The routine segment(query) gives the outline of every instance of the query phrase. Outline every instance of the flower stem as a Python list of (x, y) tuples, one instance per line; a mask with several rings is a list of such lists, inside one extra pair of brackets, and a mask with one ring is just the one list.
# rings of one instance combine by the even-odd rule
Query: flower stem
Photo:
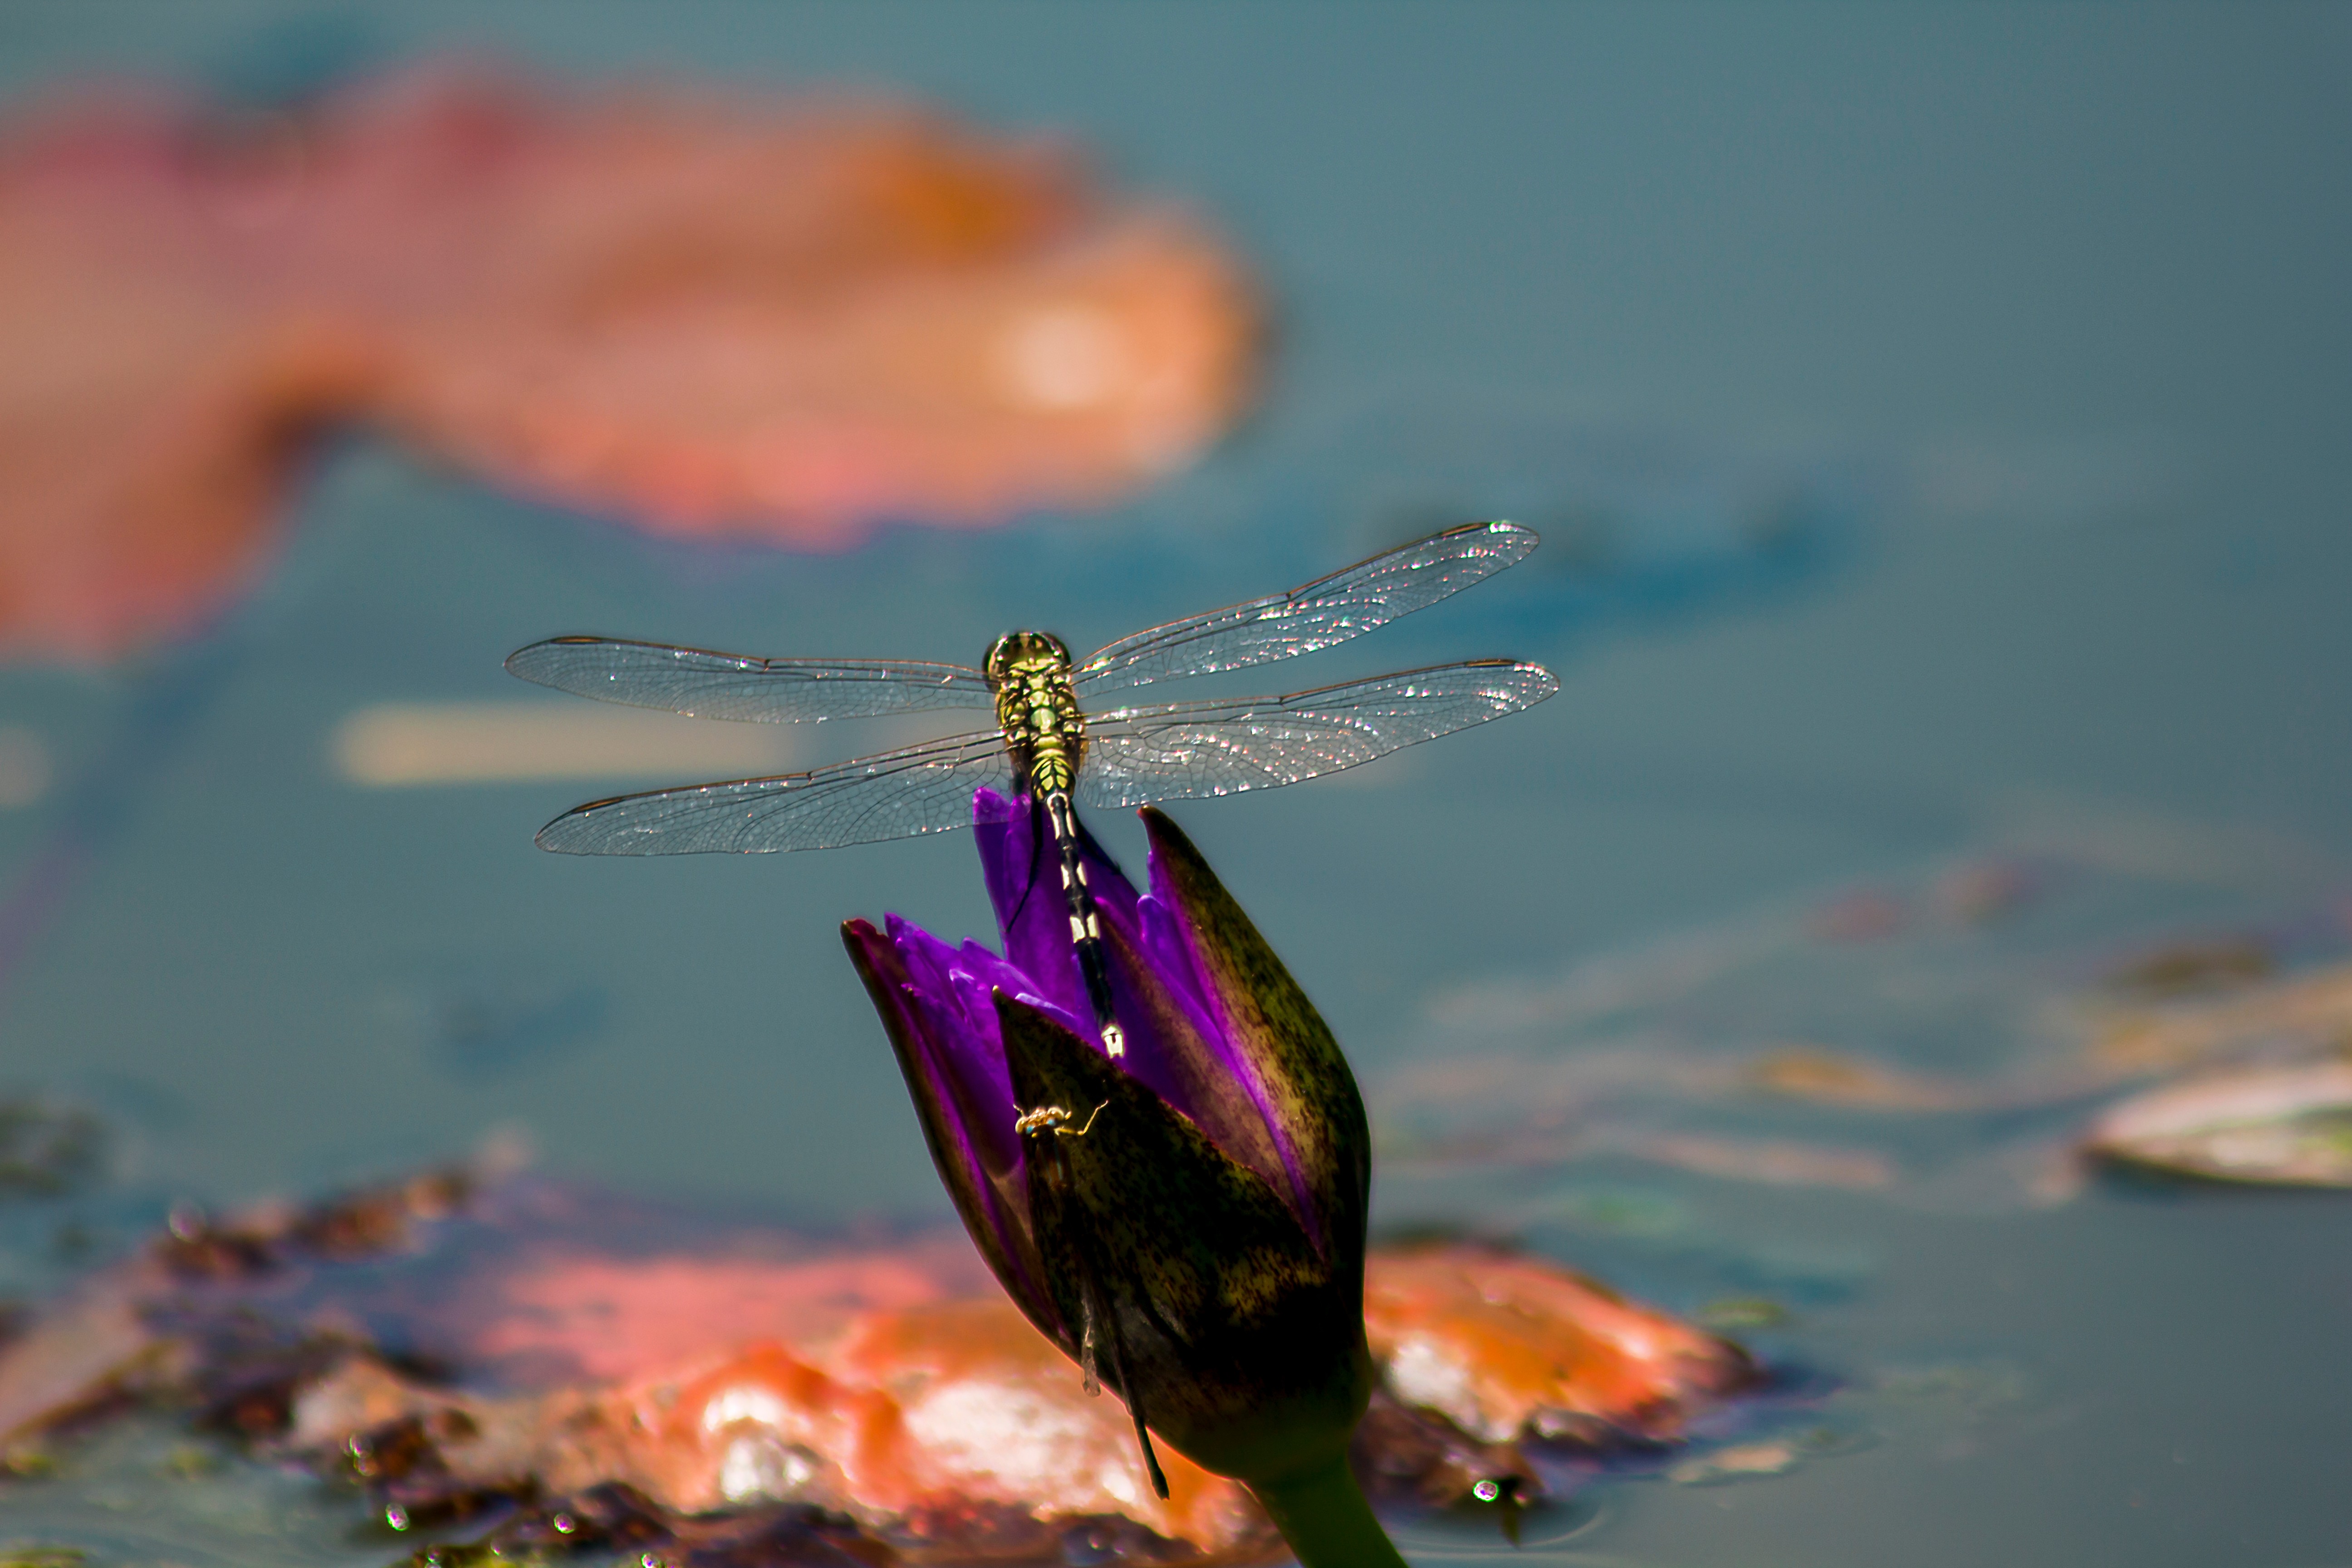
[(1319, 1467), (1291, 1472), (1276, 1480), (1247, 1483), (1297, 1555), (1303, 1568), (1408, 1568), (1378, 1521), (1341, 1453)]

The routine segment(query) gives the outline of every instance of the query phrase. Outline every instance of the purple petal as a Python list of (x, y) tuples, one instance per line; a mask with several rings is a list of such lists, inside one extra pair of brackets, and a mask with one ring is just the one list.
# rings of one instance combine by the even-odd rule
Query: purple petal
[[(982, 787), (973, 797), (975, 840), (1004, 944), (1004, 959), (1027, 980), (1024, 985), (1005, 987), (1010, 994), (1027, 994), (1071, 1019), (1092, 1018), (1070, 931), (1067, 900), (1062, 889), (1058, 857), (1041, 806), (1025, 795), (1010, 800)], [(1081, 853), (1090, 890), (1099, 910), (1134, 922), (1139, 897), (1133, 886), (1080, 824)], [(1076, 1027), (1082, 1039), (1094, 1037), (1093, 1028)]]
[(1198, 972), (1173, 906), (1156, 894), (1143, 896), (1137, 903), (1142, 945), (1154, 965), (1188, 996), (1205, 1016), (1209, 1008), (1206, 989)]
[(1143, 942), (1136, 921), (1107, 907), (1102, 911), (1115, 1008), (1126, 1032), (1128, 1049), (1120, 1063), (1131, 1076), (1193, 1122), (1224, 1154), (1256, 1172), (1286, 1204), (1293, 1204), (1294, 1180), (1268, 1121), (1247, 1079), (1236, 1070), (1235, 1054), (1192, 988), (1189, 959), (1182, 972), (1171, 971)]
[(982, 991), (976, 1009), (953, 975), (961, 953), (921, 929), (894, 915), (887, 918), (887, 943), (898, 959), (903, 994), (900, 1004), (916, 1022), (929, 1068), (955, 1120), (961, 1138), (988, 1172), (1000, 1176), (1021, 1163), (1020, 1142), (1011, 1125), (1016, 1114), (992, 1004)]
[[(1108, 879), (1128, 895), (1119, 900), (1097, 899), (1097, 910), (1104, 937), (1114, 1010), (1126, 1035), (1126, 1052), (1119, 1066), (1197, 1122), (1200, 1074), (1189, 1064), (1205, 1050), (1213, 1027), (1189, 983), (1190, 973), (1171, 973), (1154, 961), (1142, 942), (1139, 924), (1142, 902), (1087, 836), (1085, 842), (1089, 857), (1108, 868)], [(1097, 1037), (1092, 1028), (1073, 1028), (1082, 1040)]]
[(1070, 935), (1066, 903), (1059, 884), (1059, 870), (1042, 809), (1025, 795), (1011, 802), (984, 788), (974, 795), (975, 837), (988, 890), (1003, 940), (1005, 959), (1029, 979), (1027, 989), (1073, 1016), (1089, 1011)]
[(1140, 897), (1121, 868), (1111, 859), (1080, 821), (1081, 858), (1086, 868), (1087, 885), (1099, 909), (1118, 915), (1133, 926)]
[(1039, 994), (1034, 984), (1028, 976), (985, 948), (969, 940), (958, 952), (957, 967), (952, 973), (970, 1016), (981, 1021), (992, 1039), (998, 1038), (998, 1018), (992, 994), (999, 990), (1051, 1015), (1075, 1033), (1087, 1034), (1078, 1016)]
[(1010, 1084), (997, 1035), (992, 1030), (980, 1050), (980, 1037), (951, 1000), (929, 994), (907, 963), (908, 951), (922, 945), (904, 939), (924, 934), (900, 921), (889, 937), (859, 920), (844, 924), (845, 944), (885, 1024), (937, 1169), (968, 1231), (1003, 1284), (1033, 1319), (1048, 1327), (1057, 1319), (1037, 1253), (1028, 1201), (1026, 1169), (1009, 1114), (993, 1108), (1011, 1104)]
[[(930, 935), (928, 931), (895, 914), (887, 914), (885, 921), (885, 933), (898, 952), (909, 984), (936, 1003), (950, 996), (952, 990), (951, 973), (961, 956), (960, 952)], [(978, 1027), (976, 1021), (965, 1020), (966, 1027)]]

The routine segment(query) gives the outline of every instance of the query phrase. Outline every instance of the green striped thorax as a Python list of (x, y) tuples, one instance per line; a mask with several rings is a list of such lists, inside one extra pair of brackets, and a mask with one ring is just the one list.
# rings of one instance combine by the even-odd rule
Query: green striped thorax
[(1073, 689), (1074, 658), (1066, 643), (1051, 633), (1019, 631), (1002, 636), (989, 647), (982, 670), (994, 695), (996, 717), (1022, 777), (1037, 796), (1071, 792), (1086, 747), (1085, 722)]

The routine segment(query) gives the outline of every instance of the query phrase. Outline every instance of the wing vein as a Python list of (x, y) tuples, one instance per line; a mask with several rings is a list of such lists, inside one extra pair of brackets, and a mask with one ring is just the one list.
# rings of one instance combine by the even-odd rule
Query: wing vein
[(520, 678), (577, 695), (693, 716), (763, 722), (814, 721), (961, 708), (986, 708), (993, 701), (982, 673), (966, 667), (908, 661), (767, 658), (622, 639), (568, 636), (534, 644), (510, 654), (505, 668)]
[(1326, 648), (1436, 603), (1523, 559), (1538, 542), (1535, 532), (1509, 522), (1492, 521), (1444, 531), (1289, 591), (1150, 628), (1108, 645), (1088, 658), (1074, 679), (1080, 694), (1095, 694), (1179, 677), (1237, 668)]
[(1500, 660), (1481, 660), (1405, 672), (1281, 696), (1127, 708), (1088, 721), (1087, 759), (1078, 777), (1078, 799), (1091, 807), (1114, 807), (1276, 787), (1368, 763), (1392, 751), (1531, 707), (1557, 692), (1558, 680), (1540, 666)]
[(589, 803), (562, 815), (541, 829), (537, 840), (543, 848), (565, 853), (618, 855), (776, 852), (875, 842), (969, 826), (971, 793), (982, 785), (1002, 789), (1011, 785), (1011, 761), (997, 731), (976, 731), (845, 762), (806, 773), (664, 789)]

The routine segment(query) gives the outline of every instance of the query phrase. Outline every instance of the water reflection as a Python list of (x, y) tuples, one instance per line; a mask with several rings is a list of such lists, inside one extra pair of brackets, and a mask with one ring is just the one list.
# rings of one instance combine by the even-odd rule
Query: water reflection
[(426, 1056), (460, 1082), (504, 1078), (520, 1071), (542, 1069), (593, 1045), (608, 1025), (613, 1005), (609, 990), (563, 961), (541, 955), (473, 953), (421, 965), (391, 991), (387, 1001), (415, 1035)]

